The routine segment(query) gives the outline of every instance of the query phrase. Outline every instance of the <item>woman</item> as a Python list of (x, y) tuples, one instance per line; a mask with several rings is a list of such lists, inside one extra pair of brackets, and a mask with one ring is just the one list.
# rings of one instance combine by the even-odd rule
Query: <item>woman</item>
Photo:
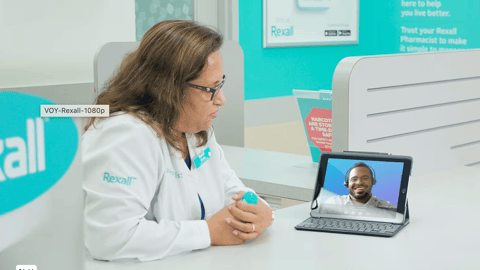
[(135, 258), (141, 261), (153, 260), (188, 251), (205, 248), (211, 245), (228, 245), (239, 244), (256, 237), (272, 224), (272, 211), (262, 199), (255, 206), (240, 202), (245, 192), (250, 190), (244, 186), (227, 163), (222, 150), (216, 141), (211, 125), (220, 107), (225, 104), (225, 98), (221, 89), (225, 81), (219, 49), (223, 40), (222, 36), (213, 30), (190, 21), (163, 21), (150, 28), (143, 38), (138, 49), (127, 56), (105, 92), (99, 95), (96, 104), (109, 104), (111, 117), (104, 119), (90, 119), (82, 140), (84, 170), (85, 210), (85, 244), (93, 258), (104, 260)]

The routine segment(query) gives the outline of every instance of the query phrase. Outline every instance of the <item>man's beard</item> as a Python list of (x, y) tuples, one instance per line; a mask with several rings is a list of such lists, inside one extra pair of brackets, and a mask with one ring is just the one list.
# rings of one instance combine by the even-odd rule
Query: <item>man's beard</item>
[[(349, 190), (350, 195), (356, 199), (359, 200), (366, 198), (369, 195), (370, 191), (369, 189), (367, 192), (367, 190), (361, 195), (356, 196), (358, 195), (356, 195), (354, 190)], [(363, 186), (365, 190), (366, 187)], [(352, 188), (354, 189), (357, 187)]]

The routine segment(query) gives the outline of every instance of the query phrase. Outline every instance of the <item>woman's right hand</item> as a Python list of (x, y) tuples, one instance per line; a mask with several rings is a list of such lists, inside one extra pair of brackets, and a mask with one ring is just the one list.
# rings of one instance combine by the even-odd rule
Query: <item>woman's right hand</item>
[(236, 220), (240, 222), (237, 218), (232, 215), (228, 209), (228, 206), (222, 209), (215, 214), (209, 219), (206, 221), (209, 229), (211, 241), (211, 245), (235, 245), (242, 244), (245, 240), (240, 239), (236, 237), (233, 233), (234, 229), (225, 222), (225, 219), (228, 218)]

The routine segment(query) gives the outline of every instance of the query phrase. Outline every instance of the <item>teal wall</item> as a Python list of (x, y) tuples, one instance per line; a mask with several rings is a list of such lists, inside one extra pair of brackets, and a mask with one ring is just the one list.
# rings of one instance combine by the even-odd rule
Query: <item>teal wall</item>
[(193, 0), (135, 0), (136, 33), (136, 40), (140, 41), (148, 29), (155, 24), (163, 20), (176, 19), (191, 20), (193, 17), (194, 8), (193, 7)]
[[(436, 49), (445, 48), (463, 49), (480, 48), (480, 0), (450, 0), (436, 1), (442, 5), (438, 8), (432, 7), (408, 7), (402, 6), (402, 0), (360, 0), (359, 45), (278, 48), (262, 49), (262, 29), (263, 25), (262, 0), (239, 1), (239, 32), (240, 44), (243, 48), (245, 61), (245, 100), (259, 99), (292, 95), (292, 89), (331, 89), (333, 73), (336, 66), (341, 59), (351, 56), (400, 53), (401, 45), (419, 47), (423, 46)], [(424, 37), (417, 34), (402, 34), (401, 26), (409, 28), (457, 28), (457, 35), (451, 36), (432, 33), (429, 37), (461, 38), (468, 40), (467, 45), (415, 44), (400, 42), (401, 35), (411, 38)], [(402, 17), (402, 11), (413, 11), (415, 10), (436, 12), (438, 10), (449, 11), (449, 17), (416, 16)]]

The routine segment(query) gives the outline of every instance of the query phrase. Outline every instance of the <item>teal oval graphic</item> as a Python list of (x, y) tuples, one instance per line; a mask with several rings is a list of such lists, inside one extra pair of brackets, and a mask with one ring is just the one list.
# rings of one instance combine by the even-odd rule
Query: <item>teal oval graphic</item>
[(7, 213), (23, 206), (34, 200), (46, 192), (58, 182), (67, 171), (73, 161), (77, 151), (79, 138), (77, 128), (72, 118), (60, 117), (44, 118), (40, 117), (40, 105), (56, 105), (51, 101), (32, 95), (13, 92), (0, 92), (0, 99), (0, 155), (0, 215)]

